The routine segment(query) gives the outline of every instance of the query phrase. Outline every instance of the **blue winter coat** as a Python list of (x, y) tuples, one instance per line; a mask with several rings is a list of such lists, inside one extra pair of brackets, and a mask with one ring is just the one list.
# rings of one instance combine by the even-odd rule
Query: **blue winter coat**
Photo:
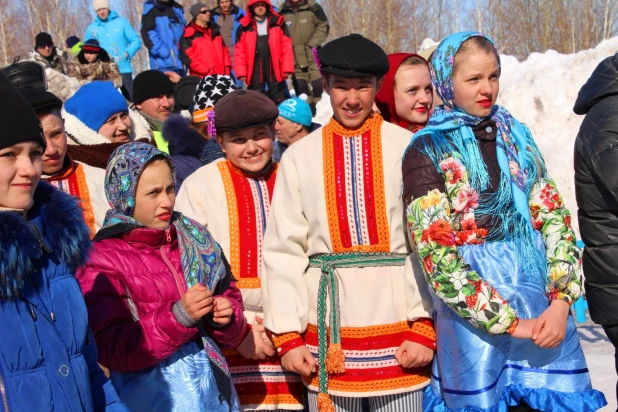
[[(121, 74), (129, 74), (133, 72), (131, 63), (131, 59), (139, 50), (142, 44), (140, 37), (133, 28), (128, 20), (119, 16), (115, 11), (110, 11), (108, 18), (104, 21), (97, 16), (94, 22), (88, 26), (84, 38), (84, 42), (90, 39), (95, 39), (99, 41), (101, 47), (106, 50), (117, 64)], [(125, 51), (130, 56), (126, 59)]]
[(35, 192), (35, 203), (28, 215), (28, 220), (15, 212), (0, 212), (0, 412), (81, 411), (128, 411), (120, 401), (116, 392), (97, 364), (97, 350), (93, 336), (88, 326), (87, 311), (79, 285), (74, 276), (75, 270), (86, 258), (90, 243), (88, 229), (83, 219), (82, 211), (74, 199), (42, 181)]
[(162, 4), (155, 0), (147, 0), (145, 4), (142, 19), (142, 23), (141, 34), (145, 44), (149, 51), (150, 63), (150, 68), (155, 70), (166, 71), (182, 70), (183, 66), (180, 59), (179, 48), (179, 42), (182, 37), (186, 23), (182, 6), (174, 1), (169, 5)]

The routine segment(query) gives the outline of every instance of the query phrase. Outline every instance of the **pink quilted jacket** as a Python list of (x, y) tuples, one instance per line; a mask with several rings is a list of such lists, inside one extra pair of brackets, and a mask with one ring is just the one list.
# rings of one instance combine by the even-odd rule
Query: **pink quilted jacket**
[[(89, 320), (99, 351), (99, 363), (113, 371), (131, 372), (154, 366), (171, 355), (181, 346), (190, 340), (200, 338), (196, 327), (188, 328), (179, 323), (172, 311), (172, 307), (188, 289), (181, 268), (180, 253), (175, 227), (166, 230), (142, 228), (135, 229), (116, 238), (105, 239), (95, 243), (88, 262), (78, 270), (76, 276), (81, 286), (88, 309)], [(215, 291), (215, 297), (219, 292), (233, 304), (234, 314), (231, 323), (222, 328), (215, 328), (213, 322), (203, 322), (206, 329), (221, 346), (233, 348), (239, 345), (245, 335), (246, 325), (241, 294), (233, 281), (225, 291)]]

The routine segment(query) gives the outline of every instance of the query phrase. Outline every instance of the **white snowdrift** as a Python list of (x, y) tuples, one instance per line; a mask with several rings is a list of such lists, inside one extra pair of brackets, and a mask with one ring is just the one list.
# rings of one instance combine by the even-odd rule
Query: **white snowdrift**
[[(593, 49), (566, 55), (550, 50), (544, 53), (532, 53), (525, 61), (520, 62), (513, 56), (501, 55), (502, 68), (501, 87), (498, 102), (509, 110), (516, 118), (529, 126), (545, 158), (549, 172), (556, 182), (573, 216), (573, 222), (577, 230), (576, 205), (574, 187), (573, 154), (574, 142), (583, 118), (574, 114), (572, 110), (579, 91), (596, 67), (602, 60), (618, 51), (618, 36), (603, 42)], [(325, 93), (317, 107), (316, 122), (325, 124), (333, 113), (328, 97)], [(428, 48), (434, 43), (428, 38), (423, 44), (423, 48)]]

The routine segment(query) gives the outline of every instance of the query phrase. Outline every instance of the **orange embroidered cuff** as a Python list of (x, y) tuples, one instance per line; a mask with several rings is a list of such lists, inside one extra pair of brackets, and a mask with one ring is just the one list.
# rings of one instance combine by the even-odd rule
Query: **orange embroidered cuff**
[(279, 334), (272, 334), (271, 337), (274, 344), (277, 349), (277, 355), (281, 356), (293, 349), (305, 344), (300, 334), (293, 332), (291, 333)]
[(519, 318), (515, 318), (512, 323), (511, 325), (506, 332), (507, 334), (512, 335), (517, 327), (519, 322)]
[(436, 336), (433, 323), (433, 320), (426, 318), (418, 319), (412, 323), (410, 341), (423, 345), (433, 350), (437, 349), (436, 348)]

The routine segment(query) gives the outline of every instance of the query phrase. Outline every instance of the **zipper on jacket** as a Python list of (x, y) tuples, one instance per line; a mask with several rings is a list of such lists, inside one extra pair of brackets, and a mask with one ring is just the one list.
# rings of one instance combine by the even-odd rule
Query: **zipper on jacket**
[(6, 393), (6, 390), (3, 379), (1, 373), (0, 375), (0, 395), (2, 399), (2, 403), (5, 412), (9, 412), (9, 408), (8, 401)]
[[(178, 273), (169, 260), (165, 252), (165, 245), (161, 245), (160, 250), (161, 255), (164, 261), (172, 273), (174, 277), (180, 295), (181, 299), (185, 292), (181, 282), (180, 277)], [(169, 227), (166, 231), (166, 239), (168, 243), (171, 243), (171, 237), (170, 230)]]

